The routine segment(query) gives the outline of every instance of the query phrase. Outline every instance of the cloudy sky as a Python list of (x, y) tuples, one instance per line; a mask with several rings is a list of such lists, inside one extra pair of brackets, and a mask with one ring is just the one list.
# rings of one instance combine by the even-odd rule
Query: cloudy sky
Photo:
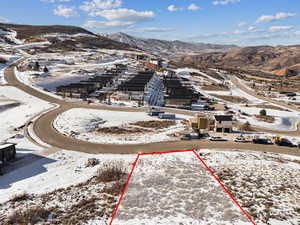
[(137, 36), (173, 40), (177, 39), (187, 41), (244, 45), (283, 45), (300, 44), (300, 0), (295, 0), (1, 0), (0, 21), (23, 24), (46, 25), (55, 24), (80, 26), (92, 31), (101, 33), (114, 32), (125, 32)]

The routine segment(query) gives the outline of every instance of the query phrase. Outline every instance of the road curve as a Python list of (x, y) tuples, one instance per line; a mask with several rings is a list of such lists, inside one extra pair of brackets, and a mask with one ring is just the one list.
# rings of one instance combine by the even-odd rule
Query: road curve
[[(256, 145), (248, 143), (222, 142), (212, 142), (205, 140), (179, 141), (165, 142), (144, 144), (128, 145), (106, 144), (99, 144), (78, 140), (64, 135), (55, 130), (52, 124), (56, 117), (60, 114), (72, 108), (84, 108), (116, 111), (139, 112), (144, 111), (147, 109), (139, 108), (130, 108), (106, 106), (100, 106), (90, 105), (85, 102), (68, 102), (51, 96), (37, 90), (24, 84), (17, 79), (14, 72), (15, 63), (5, 70), (5, 78), (9, 85), (14, 86), (31, 95), (51, 103), (59, 105), (59, 107), (45, 114), (41, 115), (38, 119), (34, 121), (33, 129), (38, 138), (44, 142), (56, 148), (57, 148), (95, 154), (100, 153), (123, 154), (145, 152), (159, 152), (169, 150), (177, 150), (197, 148), (208, 149), (225, 149), (229, 150), (236, 149), (243, 150), (260, 151), (278, 153), (282, 153), (296, 156), (300, 156), (300, 151), (297, 149), (275, 146), (268, 146)], [(166, 111), (191, 115), (194, 113), (183, 110), (173, 110), (171, 109)]]

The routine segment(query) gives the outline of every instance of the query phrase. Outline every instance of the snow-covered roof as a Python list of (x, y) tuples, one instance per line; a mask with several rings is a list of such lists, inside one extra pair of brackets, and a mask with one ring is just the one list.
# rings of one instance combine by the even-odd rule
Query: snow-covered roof
[(15, 146), (17, 144), (11, 143), (0, 143), (0, 151), (12, 146)]

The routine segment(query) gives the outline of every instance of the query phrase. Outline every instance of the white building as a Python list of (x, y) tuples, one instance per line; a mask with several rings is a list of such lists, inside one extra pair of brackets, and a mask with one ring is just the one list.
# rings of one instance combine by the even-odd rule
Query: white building
[(232, 132), (233, 126), (233, 116), (231, 115), (215, 115), (215, 131), (218, 132), (228, 133)]

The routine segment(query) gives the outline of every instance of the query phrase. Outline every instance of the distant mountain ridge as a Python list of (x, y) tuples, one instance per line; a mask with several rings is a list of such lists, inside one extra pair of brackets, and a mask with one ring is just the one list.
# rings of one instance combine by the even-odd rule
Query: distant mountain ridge
[(119, 32), (120, 33), (106, 34), (105, 36), (113, 40), (125, 43), (131, 45), (129, 46), (137, 47), (141, 49), (154, 54), (163, 56), (168, 57), (176, 57), (180, 55), (190, 55), (209, 52), (225, 52), (233, 48), (238, 47), (234, 45), (219, 45), (213, 44), (197, 43), (193, 43), (185, 42), (177, 40), (173, 41), (169, 41), (156, 39), (152, 39), (140, 38), (129, 35), (125, 33)]
[(202, 54), (191, 56), (184, 56), (177, 60), (178, 63), (190, 65), (209, 67), (218, 67), (247, 70), (257, 70), (266, 71), (275, 74), (279, 76), (289, 76), (293, 77), (299, 75), (300, 75), (300, 45), (295, 45), (293, 46), (259, 46), (247, 47), (236, 49), (231, 50), (225, 53), (210, 53)]

